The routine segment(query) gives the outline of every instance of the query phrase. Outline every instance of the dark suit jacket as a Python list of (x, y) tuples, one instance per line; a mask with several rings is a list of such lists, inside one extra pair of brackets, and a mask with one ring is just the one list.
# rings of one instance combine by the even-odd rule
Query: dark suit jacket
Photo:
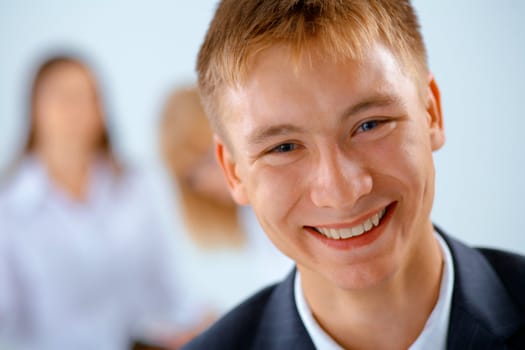
[[(465, 350), (470, 349), (525, 349), (525, 257), (510, 253), (488, 249), (473, 249), (444, 234), (437, 228), (438, 232), (443, 235), (452, 253), (455, 271), (454, 288), (448, 334), (447, 349)], [(246, 349), (274, 350), (305, 350), (315, 348), (298, 314), (295, 304), (293, 289), (295, 270), (284, 281), (261, 291), (238, 306), (206, 331), (187, 345), (183, 350)]]

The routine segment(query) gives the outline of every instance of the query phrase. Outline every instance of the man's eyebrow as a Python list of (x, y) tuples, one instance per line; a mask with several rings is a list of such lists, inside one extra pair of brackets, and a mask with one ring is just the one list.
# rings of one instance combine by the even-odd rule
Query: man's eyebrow
[(258, 128), (251, 132), (248, 138), (249, 143), (255, 145), (263, 143), (266, 139), (277, 136), (284, 135), (291, 133), (301, 132), (303, 129), (295, 125), (284, 123), (283, 124), (279, 124), (268, 127), (264, 127)]
[(389, 94), (378, 94), (369, 97), (345, 109), (341, 116), (341, 119), (346, 119), (353, 116), (363, 112), (369, 109), (389, 106), (396, 105), (398, 106), (403, 105), (402, 100), (397, 96)]

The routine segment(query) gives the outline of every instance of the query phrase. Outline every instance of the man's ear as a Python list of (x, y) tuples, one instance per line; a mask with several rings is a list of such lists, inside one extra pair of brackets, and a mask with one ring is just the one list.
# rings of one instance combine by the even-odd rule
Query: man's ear
[(235, 161), (227, 147), (221, 139), (216, 135), (214, 137), (215, 151), (216, 157), (222, 169), (228, 186), (234, 200), (240, 205), (249, 205), (245, 190), (244, 185), (238, 175), (237, 170), (237, 165)]
[(426, 102), (426, 108), (429, 119), (430, 132), (431, 144), (432, 150), (435, 151), (441, 148), (445, 142), (445, 133), (442, 114), (440, 93), (439, 88), (435, 79), (433, 75), (429, 73), (428, 82), (428, 94)]

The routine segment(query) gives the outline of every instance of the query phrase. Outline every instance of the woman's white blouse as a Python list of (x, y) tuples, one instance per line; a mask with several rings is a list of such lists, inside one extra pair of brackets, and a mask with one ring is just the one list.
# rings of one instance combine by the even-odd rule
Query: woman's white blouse
[(91, 184), (86, 201), (80, 202), (70, 198), (50, 181), (42, 165), (34, 158), (28, 157), (17, 170), (12, 179), (0, 192), (0, 347), (19, 349), (127, 349), (131, 338), (152, 336), (150, 332), (183, 325), (192, 312), (188, 303), (180, 294), (177, 285), (177, 274), (173, 261), (176, 251), (170, 234), (161, 229), (147, 187), (137, 172), (129, 172), (117, 177), (106, 162), (100, 161), (93, 167), (90, 180)]

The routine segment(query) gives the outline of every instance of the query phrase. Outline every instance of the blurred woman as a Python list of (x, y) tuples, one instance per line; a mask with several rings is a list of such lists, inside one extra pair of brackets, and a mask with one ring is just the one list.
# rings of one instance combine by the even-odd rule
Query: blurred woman
[(159, 339), (166, 330), (170, 332), (185, 318), (183, 301), (178, 294), (172, 239), (158, 227), (155, 210), (148, 199), (148, 189), (138, 172), (122, 166), (112, 149), (100, 97), (93, 74), (81, 60), (71, 57), (54, 57), (45, 62), (38, 70), (32, 86), (29, 135), (23, 154), (8, 171), (0, 192), (0, 266), (0, 344), (9, 344), (17, 349), (128, 349), (133, 338)]
[(161, 147), (167, 168), (173, 179), (173, 187), (176, 199), (174, 213), (180, 223), (177, 233), (178, 257), (183, 268), (181, 272), (185, 287), (214, 313), (220, 315), (259, 288), (280, 280), (291, 270), (292, 264), (290, 260), (276, 250), (266, 237), (259, 226), (251, 209), (247, 207), (238, 207), (230, 196), (223, 174), (214, 157), (212, 133), (195, 88), (183, 88), (175, 91), (168, 99), (160, 125), (161, 139)]

